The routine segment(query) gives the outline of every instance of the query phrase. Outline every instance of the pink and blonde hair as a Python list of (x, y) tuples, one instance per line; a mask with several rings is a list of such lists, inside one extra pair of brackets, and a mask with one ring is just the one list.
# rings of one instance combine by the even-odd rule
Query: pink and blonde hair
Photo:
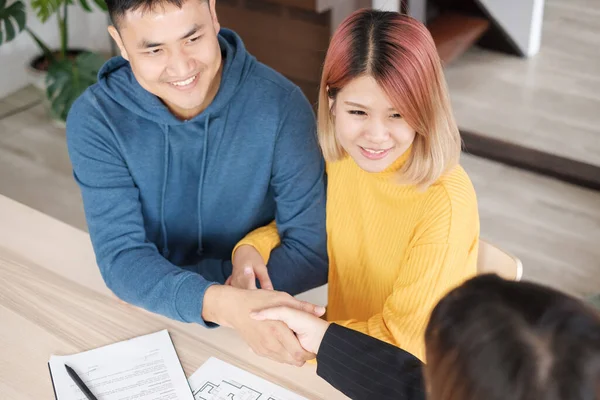
[(329, 104), (329, 99), (335, 100), (338, 92), (353, 79), (366, 75), (373, 77), (385, 93), (395, 108), (411, 127), (417, 132), (409, 159), (399, 172), (402, 183), (414, 184), (425, 188), (432, 184), (447, 171), (458, 164), (461, 150), (461, 140), (452, 112), (446, 84), (440, 60), (433, 39), (425, 26), (411, 17), (394, 12), (387, 12), (368, 9), (363, 9), (355, 12), (342, 22), (333, 36), (325, 60), (320, 87), (318, 114), (318, 131), (320, 144), (326, 161), (336, 161), (347, 155), (335, 138), (334, 121)]

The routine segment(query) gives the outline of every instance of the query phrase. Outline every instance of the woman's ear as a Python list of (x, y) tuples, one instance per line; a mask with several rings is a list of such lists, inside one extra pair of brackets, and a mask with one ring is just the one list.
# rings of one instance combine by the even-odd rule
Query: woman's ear
[(331, 95), (330, 89), (329, 85), (326, 86), (326, 90), (328, 101), (328, 105), (329, 111), (331, 116), (335, 116), (335, 97)]

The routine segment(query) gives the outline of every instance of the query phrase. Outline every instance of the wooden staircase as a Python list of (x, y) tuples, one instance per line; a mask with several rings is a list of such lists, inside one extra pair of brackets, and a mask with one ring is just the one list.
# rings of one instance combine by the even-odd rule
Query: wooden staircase
[(437, 17), (427, 24), (436, 45), (438, 52), (443, 64), (447, 65), (456, 59), (476, 43), (483, 35), (489, 27), (490, 23), (487, 19), (454, 12), (447, 12)]

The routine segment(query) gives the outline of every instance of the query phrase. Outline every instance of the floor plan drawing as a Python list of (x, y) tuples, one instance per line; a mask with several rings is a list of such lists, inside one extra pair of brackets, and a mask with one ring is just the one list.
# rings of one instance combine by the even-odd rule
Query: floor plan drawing
[(307, 400), (307, 399), (270, 382), (218, 359), (212, 357), (204, 363), (188, 380), (195, 400)]

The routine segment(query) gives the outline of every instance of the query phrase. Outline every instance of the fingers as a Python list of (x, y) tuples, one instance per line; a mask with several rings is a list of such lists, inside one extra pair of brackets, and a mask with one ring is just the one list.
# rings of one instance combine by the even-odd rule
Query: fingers
[(285, 307), (272, 307), (274, 308), (269, 308), (258, 312), (254, 312), (250, 314), (251, 318), (261, 321), (268, 320), (287, 322), (290, 317), (289, 308)]
[(303, 301), (298, 300), (292, 297), (293, 300), (290, 305), (290, 307), (294, 308), (301, 311), (309, 313), (318, 317), (321, 317), (326, 311), (324, 307), (315, 305), (311, 303)]
[(264, 265), (255, 265), (254, 268), (254, 272), (260, 283), (261, 288), (267, 290), (273, 290), (273, 286), (268, 273), (267, 267)]
[(240, 289), (257, 289), (256, 284), (256, 279), (253, 271), (251, 267), (245, 267), (242, 272), (235, 272), (229, 277), (225, 283), (225, 285), (230, 285)]
[(252, 267), (245, 267), (243, 273), (244, 273), (243, 280), (244, 280), (243, 287), (247, 289), (257, 289), (256, 284), (256, 277)]
[(325, 307), (321, 306), (314, 305), (310, 303), (306, 302), (303, 302), (301, 310), (312, 314), (318, 317), (320, 317), (324, 315), (326, 311)]
[(258, 353), (273, 360), (284, 363), (301, 367), (307, 360), (312, 358), (312, 355), (303, 349), (296, 336), (286, 325), (281, 322), (274, 322), (268, 321), (261, 323), (266, 330), (263, 336), (260, 344), (261, 348)]
[(325, 307), (315, 305), (309, 302), (301, 301), (290, 295), (286, 293), (276, 291), (270, 299), (276, 302), (269, 305), (265, 305), (257, 309), (255, 307), (254, 311), (259, 311), (263, 309), (281, 306), (288, 307), (314, 315), (320, 317), (324, 315), (326, 311)]
[(286, 326), (281, 332), (278, 338), (281, 344), (285, 350), (285, 355), (287, 352), (289, 362), (287, 362), (300, 367), (305, 364), (305, 362), (315, 357), (312, 354), (308, 352), (302, 347), (295, 334)]
[[(251, 314), (251, 317), (256, 320), (262, 320), (264, 324), (285, 324), (294, 335), (288, 336), (288, 330), (269, 331), (267, 337), (263, 336), (266, 340), (273, 336), (278, 338), (282, 345), (297, 364), (293, 365), (301, 365), (306, 361), (315, 358), (329, 324), (310, 314), (294, 309), (286, 307), (274, 307), (276, 308), (266, 309), (260, 312)], [(276, 351), (272, 348), (269, 357), (274, 359)], [(303, 350), (296, 347), (298, 343)], [(278, 355), (283, 359), (286, 355)]]

